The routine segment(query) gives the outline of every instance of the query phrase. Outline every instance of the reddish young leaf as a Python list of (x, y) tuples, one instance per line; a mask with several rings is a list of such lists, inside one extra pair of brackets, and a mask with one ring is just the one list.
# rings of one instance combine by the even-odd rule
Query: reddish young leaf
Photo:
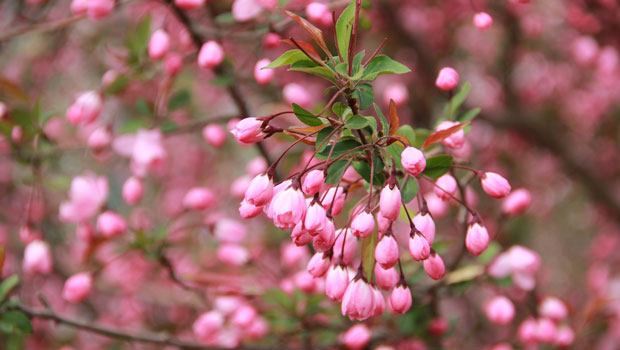
[(308, 145), (314, 146), (316, 142), (316, 139), (311, 138), (301, 139), (306, 135), (300, 135), (296, 133), (291, 132), (287, 130), (284, 130), (283, 132), (288, 135), (293, 137), (297, 140), (303, 139), (300, 141)]
[(290, 17), (307, 31), (322, 49), (323, 49), (326, 54), (330, 54), (326, 44), (322, 34), (321, 30), (309, 22), (305, 19), (291, 12), (284, 9), (280, 8), (284, 13)]
[(391, 136), (395, 134), (399, 127), (399, 117), (397, 113), (397, 109), (394, 100), (390, 99), (389, 111), (390, 121), (388, 136), (389, 135)]
[(298, 48), (295, 44), (296, 43), (309, 55), (310, 55), (312, 59), (319, 61), (321, 61), (321, 59), (318, 53), (315, 49), (313, 45), (307, 42), (299, 40), (295, 40), (295, 43), (292, 40), (286, 39), (285, 40), (281, 40), (281, 42), (288, 44), (295, 48)]
[(430, 135), (425, 141), (422, 148), (425, 148), (432, 144), (439, 142), (462, 129), (470, 123), (470, 121), (465, 121), (467, 122), (460, 123), (449, 128), (443, 130), (437, 131)]
[(324, 124), (323, 125), (315, 126), (310, 126), (295, 128), (291, 128), (291, 130), (298, 132), (306, 133), (310, 133), (319, 131), (328, 126)]

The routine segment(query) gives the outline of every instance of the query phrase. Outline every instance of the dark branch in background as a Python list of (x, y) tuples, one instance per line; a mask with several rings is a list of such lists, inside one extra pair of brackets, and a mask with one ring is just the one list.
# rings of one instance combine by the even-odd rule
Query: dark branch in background
[[(165, 0), (168, 4), (180, 22), (185, 26), (198, 50), (199, 50), (205, 42), (205, 40), (193, 27), (190, 18), (179, 8), (174, 4), (174, 0)], [(238, 88), (235, 84), (231, 84), (226, 87), (227, 91), (243, 118), (251, 116), (250, 115), (249, 109)], [(261, 142), (256, 143), (256, 147), (259, 152), (265, 159), (270, 166), (272, 161), (263, 143)], [(222, 65), (220, 65), (212, 69), (218, 75), (225, 75), (226, 72)], [(281, 178), (276, 171), (275, 176), (276, 180)]]

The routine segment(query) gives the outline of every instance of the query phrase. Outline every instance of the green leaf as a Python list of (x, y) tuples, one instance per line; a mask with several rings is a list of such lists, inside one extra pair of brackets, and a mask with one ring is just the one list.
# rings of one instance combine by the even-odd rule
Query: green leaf
[(147, 15), (138, 25), (135, 29), (131, 30), (130, 31), (127, 37), (126, 45), (129, 50), (129, 64), (137, 64), (142, 58), (146, 56), (147, 49), (150, 36), (150, 15)]
[(389, 74), (402, 74), (410, 72), (409, 68), (385, 55), (378, 55), (372, 59), (366, 67), (363, 79), (369, 81), (374, 81), (378, 75)]
[(211, 79), (210, 83), (214, 86), (219, 86), (224, 87), (231, 86), (235, 84), (235, 78), (233, 75), (229, 74), (220, 74)]
[(346, 109), (349, 108), (349, 107), (345, 105), (340, 102), (337, 102), (333, 104), (332, 109), (333, 113), (338, 116), (342, 117)]
[(179, 109), (185, 107), (190, 104), (191, 100), (191, 95), (189, 91), (187, 90), (183, 90), (174, 94), (170, 99), (168, 105), (168, 110), (172, 111), (173, 110)]
[(321, 143), (334, 131), (333, 127), (325, 127), (317, 134), (316, 139), (315, 145), (317, 152), (321, 152), (323, 150), (328, 146), (330, 140), (326, 141), (321, 147)]
[(477, 258), (478, 262), (485, 265), (489, 263), (494, 259), (496, 255), (500, 253), (501, 249), (501, 248), (500, 244), (495, 241), (491, 241), (486, 250), (480, 254)]
[(376, 103), (373, 103), (374, 108), (378, 117), (380, 122), (381, 122), (382, 128), (382, 132), (384, 135), (387, 134), (387, 130), (389, 129), (389, 124), (386, 117), (385, 116), (379, 107)]
[(232, 12), (225, 12), (216, 16), (214, 20), (215, 20), (216, 23), (221, 24), (232, 24), (236, 22)]
[(262, 69), (271, 69), (287, 65), (290, 65), (298, 61), (307, 60), (307, 56), (299, 49), (293, 49), (295, 50), (290, 50), (284, 53), (279, 57), (268, 65)]
[(279, 306), (288, 311), (293, 311), (294, 313), (295, 304), (291, 296), (290, 296), (280, 289), (278, 288), (272, 288), (263, 293), (261, 300), (265, 302), (278, 306)]
[(335, 184), (341, 179), (349, 161), (345, 159), (341, 159), (331, 164), (327, 170), (327, 175), (325, 181), (328, 184)]
[(421, 174), (431, 178), (436, 179), (449, 171), (452, 165), (453, 160), (451, 156), (447, 155), (439, 155), (428, 158), (426, 161), (426, 165), (425, 169)]
[(368, 120), (369, 125), (372, 130), (373, 131), (369, 134), (373, 134), (377, 132), (377, 122), (374, 116), (364, 116), (364, 118)]
[(160, 129), (163, 133), (167, 133), (175, 131), (178, 129), (178, 124), (171, 120), (166, 120), (160, 125)]
[(13, 275), (9, 277), (8, 277), (1, 282), (0, 285), (0, 302), (3, 302), (12, 289), (16, 287), (19, 282), (19, 278), (17, 275)]
[(401, 184), (401, 188), (400, 186), (402, 199), (405, 203), (408, 203), (415, 198), (419, 190), (418, 185), (415, 179), (411, 178), (407, 178), (407, 180), (404, 184)]
[(374, 100), (374, 94), (372, 86), (369, 84), (360, 84), (354, 91), (352, 95), (358, 102), (360, 110), (364, 110), (368, 108), (373, 104)]
[[(319, 158), (327, 158), (330, 152), (332, 152), (332, 157), (337, 157), (356, 147), (362, 146), (359, 142), (349, 139), (338, 142), (334, 145), (329, 146), (325, 148), (322, 152), (318, 153), (316, 157)], [(331, 151), (333, 147), (333, 152)], [(354, 152), (349, 153), (353, 154)]]
[(331, 82), (335, 82), (334, 72), (328, 68), (323, 66), (319, 66), (311, 60), (302, 60), (294, 63), (290, 66), (289, 71), (296, 71), (303, 72), (317, 76), (321, 77)]
[(316, 116), (302, 107), (297, 104), (293, 103), (293, 111), (297, 118), (303, 123), (310, 126), (317, 126), (322, 125), (322, 123), (320, 119)]
[(395, 163), (397, 167), (398, 168), (402, 169), (401, 158), (401, 154), (404, 148), (400, 143), (401, 142), (396, 142), (384, 148), (386, 149), (390, 155), (394, 158)]
[(345, 127), (351, 129), (361, 129), (369, 125), (370, 124), (369, 120), (365, 117), (358, 115), (354, 115), (345, 123)]
[[(365, 162), (361, 161), (357, 161), (352, 163), (353, 167), (360, 176), (368, 183), (370, 183), (370, 177), (371, 167)], [(375, 173), (373, 177), (373, 184), (377, 186), (383, 186), (385, 180), (385, 176), (375, 169)], [(374, 167), (376, 168), (377, 163)]]
[(355, 0), (352, 0), (349, 4), (343, 11), (339, 17), (336, 23), (336, 36), (340, 55), (343, 59), (343, 62), (348, 62), (348, 53), (350, 41), (351, 33), (353, 26), (354, 19), (355, 13)]
[(143, 99), (138, 99), (135, 104), (136, 111), (140, 114), (143, 115), (148, 116), (152, 116), (153, 112), (147, 101)]
[(116, 78), (105, 90), (106, 93), (111, 95), (119, 93), (123, 91), (130, 81), (129, 77), (125, 75), (120, 75), (116, 77)]
[(361, 60), (362, 62), (364, 55), (365, 57), (365, 50), (363, 50), (358, 53), (355, 56), (353, 60), (353, 66), (352, 70), (353, 74), (353, 77), (350, 77), (354, 80), (357, 80), (361, 78), (365, 71), (365, 69), (361, 64)]
[(457, 94), (450, 100), (446, 106), (444, 111), (444, 115), (448, 120), (452, 120), (452, 119), (456, 112), (467, 98), (471, 89), (471, 85), (469, 82), (465, 82)]
[(32, 333), (33, 329), (29, 319), (25, 314), (20, 311), (12, 310), (3, 312), (0, 316), (0, 323), (3, 325), (0, 327), (3, 331), (12, 330), (8, 333), (28, 334)]
[(138, 130), (140, 129), (147, 128), (148, 124), (142, 119), (138, 117), (134, 117), (126, 119), (121, 125), (120, 125), (116, 131), (121, 134), (130, 133), (134, 133)]
[(335, 69), (336, 71), (337, 72), (343, 76), (348, 76), (348, 64), (343, 62), (336, 65)]
[(416, 137), (415, 132), (411, 126), (409, 125), (402, 125), (398, 130), (397, 128), (396, 134), (402, 135), (405, 136), (411, 145), (415, 145)]
[(370, 280), (373, 272), (375, 261), (375, 250), (377, 242), (377, 233), (375, 229), (371, 235), (362, 239), (362, 258), (363, 266), (367, 279)]
[(415, 141), (417, 141), (413, 143), (414, 147), (421, 149), (423, 145), (425, 140), (432, 134), (432, 131), (427, 129), (422, 128), (418, 128), (414, 130), (415, 132)]
[(475, 108), (459, 115), (456, 119), (456, 121), (461, 122), (463, 122), (468, 121), (473, 119), (480, 113), (481, 109), (479, 108)]

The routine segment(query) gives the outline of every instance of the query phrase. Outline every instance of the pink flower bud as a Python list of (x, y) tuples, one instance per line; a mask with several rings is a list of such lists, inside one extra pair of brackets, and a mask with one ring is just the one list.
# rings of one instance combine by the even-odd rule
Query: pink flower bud
[[(351, 233), (350, 229), (341, 229), (335, 232), (337, 237), (333, 249), (333, 256), (336, 262), (340, 258), (344, 264), (350, 264), (353, 260), (357, 251), (358, 245), (357, 238)], [(344, 243), (344, 249), (342, 248)]]
[[(249, 174), (253, 176), (266, 172), (268, 168), (268, 165), (264, 157), (260, 156), (258, 156), (250, 160), (246, 166), (246, 172)], [(283, 186), (286, 187), (288, 186)]]
[(373, 232), (375, 225), (374, 216), (369, 212), (365, 210), (355, 216), (351, 223), (351, 228), (353, 235), (362, 238), (368, 237)]
[(474, 15), (473, 20), (475, 27), (481, 30), (485, 30), (490, 28), (493, 22), (492, 18), (488, 13), (484, 12), (479, 12)]
[(311, 275), (306, 271), (298, 271), (293, 277), (294, 282), (296, 287), (300, 290), (305, 293), (310, 293), (314, 291), (315, 284), (314, 283), (314, 279), (312, 275)]
[(401, 199), (401, 194), (399, 189), (396, 185), (391, 188), (387, 184), (383, 189), (380, 195), (380, 212), (383, 217), (392, 221), (395, 221), (398, 217), (400, 213)]
[(109, 130), (105, 127), (100, 127), (96, 129), (89, 135), (87, 143), (89, 148), (95, 152), (99, 152), (109, 146), (112, 140), (112, 136)]
[(521, 323), (517, 331), (517, 336), (521, 343), (528, 345), (532, 345), (536, 344), (537, 340), (537, 322), (532, 318), (528, 318)]
[(226, 132), (223, 127), (218, 124), (209, 124), (204, 127), (202, 133), (203, 137), (206, 142), (212, 146), (218, 148), (222, 147), (226, 141)]
[(449, 322), (445, 319), (440, 317), (436, 318), (435, 318), (430, 321), (428, 326), (428, 330), (430, 334), (436, 336), (440, 336), (444, 334), (449, 330), (450, 326)]
[(393, 235), (388, 233), (383, 236), (378, 243), (375, 250), (375, 258), (377, 263), (384, 269), (388, 269), (394, 266), (398, 260), (399, 256), (399, 250), (398, 245)]
[(380, 290), (373, 285), (371, 285), (372, 291), (373, 289), (374, 303), (374, 309), (372, 314), (371, 317), (377, 317), (381, 316), (384, 312), (386, 307), (386, 303), (384, 298)]
[(325, 209), (317, 202), (313, 202), (308, 208), (304, 220), (304, 226), (308, 233), (314, 236), (320, 232), (324, 227), (327, 219)]
[(245, 193), (249, 187), (249, 185), (252, 179), (250, 176), (244, 175), (242, 176), (237, 178), (231, 183), (230, 190), (230, 195), (236, 198), (244, 199), (245, 195)]
[(284, 99), (290, 104), (295, 103), (305, 108), (308, 108), (312, 102), (311, 97), (306, 88), (300, 84), (296, 83), (290, 83), (284, 86), (283, 91)]
[(257, 216), (263, 211), (263, 207), (261, 206), (255, 206), (251, 204), (245, 200), (243, 200), (240, 205), (239, 210), (240, 216), (244, 218), (245, 219), (253, 218)]
[(424, 170), (426, 166), (426, 160), (423, 153), (421, 151), (414, 147), (409, 146), (404, 149), (401, 154), (401, 163), (404, 169), (410, 174), (414, 176), (421, 174)]
[(472, 254), (477, 255), (481, 254), (482, 252), (486, 250), (489, 244), (489, 235), (487, 229), (483, 226), (476, 222), (469, 225), (467, 230), (465, 242), (467, 248)]
[(342, 300), (346, 290), (349, 283), (349, 277), (347, 269), (343, 266), (338, 264), (336, 265), (332, 265), (327, 272), (325, 283), (325, 292), (327, 296), (331, 299), (335, 301), (340, 301)]
[(587, 65), (592, 63), (596, 60), (599, 53), (599, 47), (597, 41), (593, 38), (589, 36), (581, 36), (574, 40), (572, 44), (572, 52), (576, 62), (582, 65)]
[(249, 117), (251, 118), (245, 118), (239, 121), (231, 132), (237, 141), (243, 144), (252, 144), (261, 141), (264, 136), (261, 126), (262, 126), (263, 122), (255, 118)]
[(0, 120), (4, 119), (7, 116), (8, 112), (8, 108), (6, 104), (2, 102), (0, 102)]
[(183, 57), (181, 54), (172, 52), (165, 55), (164, 60), (164, 72), (169, 76), (174, 76), (180, 72), (183, 66)]
[(103, 237), (110, 238), (118, 236), (122, 234), (127, 230), (127, 226), (124, 218), (118, 214), (114, 212), (110, 211), (106, 211), (98, 216), (96, 226), (98, 231)]
[(308, 18), (310, 20), (314, 22), (320, 22), (325, 14), (325, 13), (329, 13), (329, 9), (328, 8), (325, 4), (317, 2), (311, 2), (311, 3), (307, 5), (305, 11)]
[(324, 172), (320, 170), (312, 170), (305, 175), (304, 180), (302, 184), (302, 189), (305, 194), (310, 196), (318, 193), (324, 183)]
[(543, 317), (551, 319), (557, 322), (562, 320), (566, 318), (568, 314), (567, 306), (559, 299), (555, 297), (545, 297), (539, 306), (539, 314)]
[(247, 329), (244, 330), (245, 333), (250, 339), (257, 340), (264, 338), (265, 336), (269, 334), (269, 325), (267, 321), (262, 317), (256, 317)]
[(459, 75), (456, 70), (450, 67), (445, 67), (440, 70), (437, 78), (435, 84), (439, 89), (446, 91), (452, 90), (457, 87), (459, 80)]
[(41, 240), (34, 240), (27, 245), (24, 252), (23, 265), (23, 269), (26, 274), (48, 274), (52, 272), (53, 265), (51, 251), (49, 245), (45, 242)]
[(125, 182), (122, 189), (122, 194), (123, 198), (127, 204), (131, 205), (135, 205), (141, 200), (143, 193), (143, 185), (140, 179), (135, 177), (129, 177)]
[(484, 172), (480, 178), (481, 184), (484, 191), (490, 196), (496, 198), (501, 198), (506, 197), (510, 193), (511, 187), (509, 183), (505, 178), (498, 174), (493, 172)]
[(219, 65), (224, 59), (224, 52), (221, 46), (217, 42), (212, 40), (207, 42), (203, 44), (198, 55), (198, 66), (204, 69), (208, 69), (213, 68)]
[(151, 36), (149, 41), (148, 48), (149, 58), (152, 60), (157, 60), (163, 58), (166, 54), (169, 49), (170, 45), (170, 39), (168, 33), (162, 29), (157, 29)]
[(14, 143), (19, 143), (21, 140), (23, 136), (23, 130), (21, 126), (17, 125), (16, 125), (12, 127), (11, 132), (11, 138)]
[(92, 277), (90, 273), (84, 272), (73, 275), (67, 279), (64, 285), (62, 293), (62, 297), (66, 300), (72, 303), (77, 303), (82, 301), (86, 299), (90, 293), (92, 286)]
[(235, 243), (240, 243), (244, 241), (248, 231), (244, 223), (239, 221), (226, 218), (218, 218), (213, 229), (213, 234), (215, 238), (218, 242)]
[(429, 277), (435, 280), (439, 280), (445, 276), (446, 270), (444, 263), (440, 255), (433, 251), (432, 250), (428, 258), (429, 259), (424, 260), (423, 265), (425, 271)]
[[(303, 227), (303, 222), (299, 222), (293, 229), (291, 233), (291, 237), (293, 241), (293, 243), (297, 245), (298, 246), (303, 246), (311, 242), (312, 242), (314, 237), (307, 232)], [(328, 249), (330, 248), (326, 248), (326, 250)]]
[(205, 210), (211, 207), (215, 204), (216, 198), (212, 191), (206, 188), (202, 187), (194, 187), (189, 190), (186, 194), (183, 199), (183, 204), (185, 208), (198, 211)]
[(391, 223), (391, 221), (383, 216), (379, 211), (376, 215), (377, 228), (379, 235), (384, 234), (388, 229)]
[(331, 258), (328, 254), (321, 252), (316, 252), (310, 260), (307, 266), (307, 270), (312, 276), (316, 278), (321, 277), (327, 272), (330, 266)]
[(227, 243), (220, 245), (217, 250), (216, 255), (219, 261), (229, 266), (236, 267), (241, 266), (247, 263), (249, 259), (249, 254), (247, 250), (243, 247), (239, 245), (232, 243)]
[(513, 191), (505, 198), (502, 204), (502, 212), (506, 215), (510, 216), (514, 216), (519, 214), (526, 210), (529, 206), (531, 202), (531, 195), (529, 191), (525, 189), (520, 188)]
[(515, 315), (515, 309), (513, 304), (507, 297), (503, 296), (496, 296), (486, 303), (484, 310), (487, 318), (493, 323), (501, 325), (505, 325), (511, 322)]
[(192, 328), (194, 335), (198, 341), (204, 344), (208, 344), (212, 342), (213, 338), (222, 327), (224, 323), (224, 318), (220, 312), (216, 311), (211, 311), (204, 313), (197, 318), (193, 324)]
[(430, 247), (434, 243), (435, 233), (436, 228), (433, 219), (429, 213), (424, 213), (420, 212), (415, 215), (412, 221), (417, 229), (421, 232), (427, 241)]
[(248, 21), (256, 17), (261, 13), (263, 8), (259, 2), (255, 0), (234, 0), (232, 7), (232, 12), (234, 19), (238, 22), (243, 22)]
[(449, 174), (445, 174), (438, 178), (435, 182), (434, 191), (437, 196), (441, 199), (445, 201), (450, 200), (456, 192), (457, 188), (457, 183), (455, 179)]
[(274, 187), (272, 179), (266, 174), (262, 174), (255, 176), (250, 183), (247, 190), (246, 189), (244, 200), (250, 204), (257, 206), (262, 206), (269, 203), (271, 201), (273, 194), (273, 189)]
[[(462, 148), (465, 143), (465, 134), (462, 129), (453, 133), (449, 136), (445, 138), (441, 141), (443, 145), (449, 148), (454, 149), (458, 149)], [(447, 129), (456, 125), (457, 123), (449, 121), (444, 121), (437, 125), (436, 131), (439, 131)]]
[(308, 251), (306, 247), (299, 247), (291, 243), (284, 243), (281, 247), (281, 261), (282, 265), (289, 269), (297, 269), (301, 263), (306, 261), (308, 257)]
[(302, 192), (298, 189), (294, 189), (292, 186), (274, 195), (270, 205), (273, 212), (273, 220), (275, 225), (279, 228), (284, 230), (292, 228), (303, 219), (306, 212), (306, 202)]
[(346, 347), (352, 350), (360, 350), (364, 348), (370, 341), (371, 337), (371, 333), (369, 329), (363, 324), (356, 324), (349, 329), (343, 336), (343, 342)]
[(257, 83), (261, 85), (265, 85), (269, 84), (272, 80), (275, 73), (274, 69), (263, 68), (271, 63), (271, 60), (265, 58), (258, 61), (255, 66), (254, 71), (254, 77)]
[(394, 288), (390, 296), (390, 302), (391, 308), (395, 313), (402, 314), (406, 313), (410, 308), (412, 304), (412, 297), (411, 292), (408, 286), (403, 283)]
[[(327, 210), (331, 209), (331, 215), (335, 216), (341, 213), (344, 207), (346, 196), (341, 185), (337, 187), (331, 187), (324, 196), (322, 203), (323, 207)], [(334, 203), (332, 207), (332, 202)]]
[(205, 5), (205, 0), (175, 0), (175, 5), (180, 8), (184, 10), (191, 10), (196, 9), (201, 7)]
[(277, 33), (276, 33), (271, 32), (266, 34), (263, 38), (263, 45), (267, 48), (274, 48), (278, 46), (280, 42), (281, 38)]
[(41, 232), (33, 228), (29, 225), (24, 225), (19, 228), (19, 238), (22, 243), (27, 245), (33, 241), (36, 240), (41, 240), (42, 238)]
[(88, 3), (87, 14), (90, 20), (97, 20), (106, 17), (110, 13), (111, 13), (114, 8), (115, 4), (115, 0), (89, 0)]
[(549, 344), (554, 342), (557, 336), (557, 327), (553, 321), (547, 318), (540, 318), (536, 324), (536, 339), (541, 343)]
[(562, 326), (557, 329), (555, 344), (564, 347), (570, 346), (574, 341), (575, 336), (574, 332), (570, 327), (566, 326)]
[(324, 229), (320, 231), (320, 233), (314, 237), (313, 242), (313, 246), (316, 251), (323, 252), (327, 251), (332, 248), (335, 243), (335, 228), (333, 220), (327, 219), (325, 223)]
[(428, 242), (425, 237), (420, 234), (416, 233), (412, 233), (412, 234), (409, 240), (409, 250), (412, 256), (416, 261), (420, 261), (428, 259), (430, 254), (430, 247)]
[(87, 124), (92, 122), (97, 119), (101, 112), (103, 103), (99, 94), (93, 90), (80, 94), (74, 103), (68, 108), (66, 116), (70, 124)]
[(70, 7), (71, 12), (75, 15), (79, 15), (86, 14), (88, 10), (89, 0), (72, 0)]
[(374, 268), (374, 273), (377, 284), (381, 289), (385, 290), (389, 290), (393, 288), (398, 283), (399, 279), (399, 275), (395, 267), (392, 267), (388, 269), (383, 269), (380, 265), (376, 264)]
[(351, 319), (360, 320), (364, 320), (372, 316), (374, 312), (374, 303), (375, 297), (374, 292), (370, 285), (364, 280), (360, 278), (356, 278), (352, 282), (348, 284), (342, 300), (341, 309), (342, 315), (347, 316)]
[(409, 99), (409, 93), (405, 85), (397, 82), (398, 83), (392, 83), (385, 88), (383, 96), (384, 103), (389, 106), (390, 100), (393, 100), (396, 106), (401, 106), (407, 103)]

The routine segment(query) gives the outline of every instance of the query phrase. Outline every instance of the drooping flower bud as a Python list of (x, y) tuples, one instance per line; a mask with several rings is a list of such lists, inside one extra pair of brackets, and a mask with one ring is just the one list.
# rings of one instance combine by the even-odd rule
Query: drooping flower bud
[(565, 304), (559, 298), (553, 297), (545, 297), (539, 306), (539, 313), (542, 317), (546, 317), (555, 321), (560, 321), (566, 318), (568, 314), (568, 310)]
[(428, 259), (424, 260), (423, 265), (425, 271), (429, 277), (435, 280), (438, 280), (444, 277), (446, 272), (445, 264), (439, 254), (438, 254), (432, 249)]
[(306, 212), (306, 201), (301, 190), (290, 187), (278, 193), (273, 198), (270, 207), (273, 207), (273, 220), (275, 225), (279, 228), (284, 230), (293, 228), (298, 223), (302, 220)]
[(357, 324), (353, 326), (344, 334), (343, 341), (346, 347), (352, 350), (360, 350), (364, 348), (370, 341), (371, 337), (371, 333), (369, 329), (363, 324)]
[(399, 250), (398, 245), (395, 239), (393, 234), (389, 232), (383, 236), (378, 243), (375, 250), (375, 258), (377, 263), (384, 269), (388, 269), (394, 266), (398, 260), (399, 256)]
[(338, 264), (336, 265), (332, 265), (327, 272), (325, 283), (325, 292), (327, 296), (331, 299), (335, 301), (340, 301), (342, 300), (346, 290), (349, 283), (349, 277), (348, 272), (345, 266)]
[(237, 244), (231, 243), (224, 243), (219, 246), (216, 253), (218, 260), (225, 264), (229, 266), (236, 267), (241, 266), (247, 263), (249, 259), (249, 253), (247, 249)]
[(401, 163), (404, 169), (410, 174), (414, 176), (421, 174), (424, 170), (426, 166), (426, 160), (423, 153), (415, 147), (409, 146), (404, 149), (401, 154)]
[(166, 54), (164, 58), (164, 64), (163, 62), (164, 72), (169, 76), (175, 76), (180, 72), (183, 67), (183, 57), (180, 53), (171, 52)]
[(92, 278), (91, 274), (86, 272), (75, 274), (68, 278), (65, 283), (62, 292), (62, 297), (66, 300), (72, 303), (77, 303), (82, 301), (86, 299), (90, 293), (92, 286)]
[(521, 343), (528, 345), (533, 345), (537, 343), (537, 324), (536, 320), (532, 318), (528, 318), (521, 323), (517, 331), (517, 336)]
[(87, 142), (89, 148), (95, 153), (100, 152), (110, 145), (112, 140), (112, 136), (108, 128), (103, 127), (99, 127), (92, 132), (89, 136)]
[(316, 22), (320, 22), (324, 16), (325, 14), (330, 12), (328, 8), (325, 4), (318, 2), (310, 2), (306, 7), (305, 11), (306, 15), (311, 21)]
[(493, 22), (493, 20), (491, 16), (486, 12), (479, 12), (474, 15), (473, 20), (475, 27), (481, 30), (485, 30), (490, 28)]
[(374, 268), (374, 273), (377, 284), (381, 289), (385, 290), (389, 290), (393, 288), (398, 283), (399, 279), (399, 275), (395, 267), (392, 267), (388, 269), (384, 269), (377, 263)]
[(353, 235), (362, 238), (368, 237), (373, 231), (375, 226), (374, 217), (369, 211), (365, 210), (357, 214), (351, 223), (351, 228)]
[(483, 190), (490, 196), (496, 198), (501, 198), (506, 197), (510, 193), (511, 187), (509, 183), (505, 178), (498, 174), (493, 172), (486, 172), (481, 175), (480, 179)]
[(493, 323), (501, 325), (505, 325), (511, 322), (515, 315), (515, 308), (512, 302), (506, 297), (499, 295), (501, 296), (496, 296), (486, 303), (484, 310), (487, 317)]
[(440, 70), (437, 78), (435, 82), (436, 86), (440, 89), (446, 91), (453, 90), (458, 85), (459, 79), (459, 75), (456, 70), (450, 67), (445, 67)]
[[(465, 143), (465, 134), (462, 129), (455, 132), (441, 141), (443, 145), (449, 148), (454, 149), (458, 149), (462, 148)], [(436, 131), (440, 131), (450, 128), (458, 124), (455, 122), (448, 121), (444, 121), (437, 125)]]
[(272, 80), (275, 73), (276, 72), (272, 69), (263, 68), (267, 66), (272, 62), (269, 59), (266, 58), (259, 60), (256, 64), (254, 68), (254, 77), (257, 83), (261, 85), (265, 85), (269, 84)]
[(476, 255), (480, 254), (487, 249), (490, 240), (488, 232), (486, 228), (479, 223), (476, 222), (469, 225), (467, 231), (466, 235), (465, 242), (467, 248), (472, 254)]
[(262, 126), (263, 122), (255, 118), (251, 117), (249, 118), (245, 118), (236, 123), (234, 127), (231, 132), (237, 141), (243, 144), (252, 144), (261, 141), (264, 136), (261, 126)]
[(157, 29), (151, 36), (149, 41), (148, 48), (149, 58), (152, 60), (156, 60), (160, 59), (164, 57), (168, 51), (170, 46), (170, 38), (167, 32), (162, 29)]
[(403, 314), (407, 312), (410, 308), (412, 304), (412, 297), (411, 292), (408, 286), (403, 282), (401, 283), (393, 289), (390, 295), (390, 301), (391, 309), (395, 312), (399, 314)]
[(555, 344), (556, 344), (560, 346), (565, 347), (569, 346), (574, 342), (575, 336), (574, 332), (570, 327), (566, 326), (562, 326), (557, 329)]
[(97, 230), (103, 237), (110, 238), (118, 236), (122, 234), (127, 230), (127, 226), (124, 218), (118, 214), (114, 212), (110, 211), (106, 211), (98, 216), (96, 226)]
[(194, 335), (201, 343), (206, 344), (210, 343), (214, 337), (224, 324), (224, 317), (219, 311), (215, 311), (215, 310), (204, 313), (197, 318), (193, 324), (192, 328)]
[(138, 203), (141, 199), (143, 194), (143, 185), (140, 179), (136, 177), (129, 177), (125, 182), (122, 189), (122, 196), (126, 203), (130, 205), (134, 205)]
[(255, 206), (249, 203), (245, 200), (244, 200), (240, 203), (239, 212), (240, 216), (245, 219), (253, 218), (257, 216), (263, 211), (263, 207), (261, 206)]
[(393, 185), (391, 189), (389, 184), (382, 189), (380, 196), (380, 203), (379, 203), (381, 215), (387, 219), (395, 221), (400, 213), (401, 199), (401, 194), (398, 186), (394, 186)]
[(429, 212), (420, 212), (416, 214), (412, 220), (416, 228), (420, 231), (427, 241), (430, 247), (434, 242), (436, 226)]
[(402, 83), (396, 82), (397, 83), (392, 83), (387, 86), (384, 91), (383, 96), (383, 100), (386, 105), (389, 105), (391, 99), (393, 100), (396, 106), (402, 106), (408, 102), (409, 98), (409, 93), (406, 85)]
[(377, 229), (380, 236), (385, 233), (389, 229), (391, 222), (391, 221), (383, 216), (380, 211), (376, 214)]
[(519, 214), (526, 210), (529, 206), (531, 202), (531, 195), (529, 191), (525, 189), (521, 188), (513, 191), (505, 198), (502, 204), (502, 213), (509, 216), (514, 216)]
[(305, 175), (302, 185), (302, 191), (307, 195), (313, 195), (319, 192), (324, 182), (324, 175), (323, 171), (319, 170), (312, 170)]
[(457, 189), (457, 183), (455, 179), (449, 174), (444, 174), (435, 181), (434, 191), (437, 196), (441, 199), (445, 201), (450, 200), (455, 193)]
[(342, 299), (341, 310), (343, 316), (347, 316), (353, 320), (365, 320), (372, 316), (374, 311), (374, 304), (375, 297), (373, 289), (363, 278), (355, 278), (352, 282), (348, 284), (347, 288)]
[(430, 246), (428, 242), (424, 236), (420, 233), (416, 232), (412, 232), (409, 241), (409, 250), (412, 256), (416, 261), (420, 261), (428, 259), (430, 255)]
[(273, 48), (277, 47), (280, 43), (281, 37), (276, 33), (271, 32), (266, 34), (263, 38), (263, 45), (267, 48)]
[(48, 243), (41, 240), (34, 240), (27, 245), (24, 252), (23, 265), (23, 269), (26, 274), (48, 274), (52, 272), (53, 265), (51, 251)]
[(326, 274), (330, 266), (331, 261), (331, 257), (329, 253), (317, 252), (313, 256), (310, 260), (307, 266), (307, 270), (312, 276), (316, 278), (321, 277)]
[(304, 227), (308, 233), (314, 236), (318, 234), (325, 226), (327, 220), (326, 215), (325, 209), (317, 202), (313, 202), (308, 208), (304, 220)]
[[(327, 210), (331, 209), (331, 215), (335, 216), (341, 213), (344, 207), (346, 196), (342, 187), (338, 186), (339, 187), (331, 187), (324, 196), (322, 203), (323, 207)], [(333, 206), (331, 205), (333, 201)]]
[(551, 319), (545, 318), (541, 318), (537, 320), (536, 329), (536, 339), (541, 343), (546, 344), (550, 344), (554, 342), (557, 336), (557, 327), (555, 323)]
[(356, 237), (351, 233), (350, 229), (340, 229), (335, 232), (337, 237), (334, 243), (333, 251), (335, 260), (341, 259), (344, 264), (350, 264), (353, 260), (357, 251), (358, 246), (358, 242)]
[(69, 123), (74, 124), (88, 124), (97, 119), (101, 112), (103, 104), (101, 96), (95, 91), (88, 91), (79, 95), (75, 102), (67, 109), (66, 117)]
[(219, 148), (225, 144), (226, 140), (226, 132), (222, 126), (218, 124), (208, 124), (203, 128), (202, 133), (203, 139), (209, 144), (214, 147)]
[(189, 190), (186, 194), (183, 199), (183, 204), (185, 208), (192, 210), (200, 211), (205, 210), (211, 207), (215, 204), (216, 199), (215, 195), (212, 191), (207, 188), (201, 187), (194, 187)]
[(254, 177), (251, 181), (245, 193), (245, 201), (255, 206), (262, 206), (268, 204), (271, 200), (273, 196), (273, 190), (274, 186), (273, 181), (269, 175), (265, 174), (261, 174)]
[(332, 219), (326, 219), (324, 228), (319, 232), (319, 234), (314, 237), (313, 242), (313, 246), (317, 251), (322, 252), (327, 251), (334, 246), (336, 238), (335, 233), (335, 227), (334, 223)]
[(238, 22), (243, 22), (248, 21), (254, 18), (260, 14), (263, 9), (259, 1), (251, 0), (234, 0), (232, 7), (232, 12), (234, 19)]
[(290, 104), (295, 103), (305, 108), (308, 108), (312, 102), (311, 97), (306, 88), (300, 84), (296, 83), (290, 83), (284, 86), (283, 91), (284, 99)]
[(303, 222), (299, 222), (293, 229), (291, 233), (291, 237), (293, 241), (293, 243), (297, 245), (298, 246), (303, 246), (311, 242), (312, 242), (314, 237), (307, 232), (303, 227)]
[(211, 40), (203, 44), (199, 52), (198, 57), (198, 66), (204, 69), (210, 69), (215, 67), (219, 65), (224, 59), (224, 52), (221, 46), (215, 41)]

